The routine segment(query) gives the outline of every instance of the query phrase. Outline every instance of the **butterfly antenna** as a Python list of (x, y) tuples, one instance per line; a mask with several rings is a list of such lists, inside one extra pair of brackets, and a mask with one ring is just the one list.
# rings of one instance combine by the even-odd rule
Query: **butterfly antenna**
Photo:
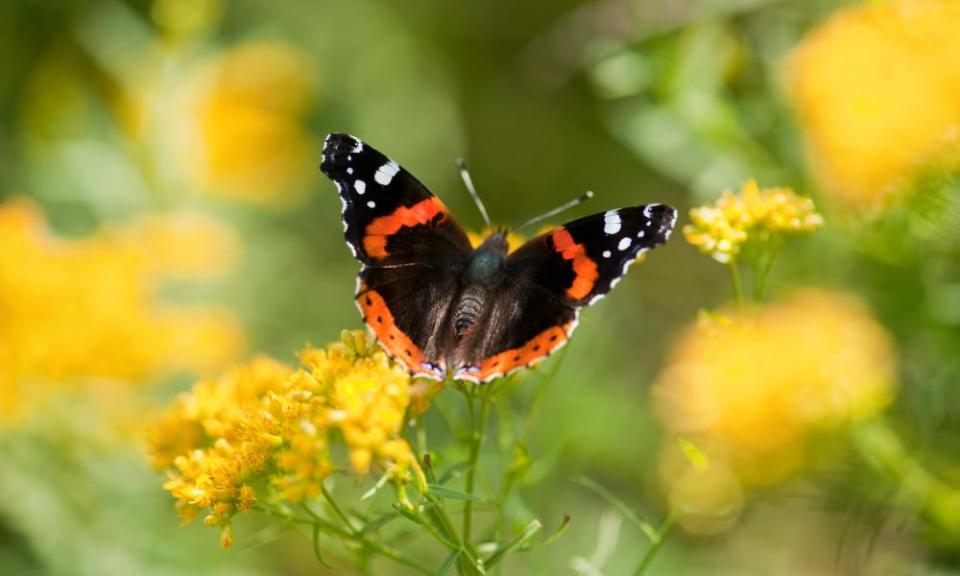
[(586, 191), (584, 194), (564, 204), (535, 217), (527, 221), (514, 229), (515, 231), (519, 231), (524, 228), (552, 217), (578, 205), (594, 197), (594, 193), (591, 191)]
[(472, 198), (480, 212), (485, 222), (487, 229), (492, 228), (491, 222), (486, 209), (474, 187), (472, 179), (467, 168), (466, 161), (459, 157), (456, 161), (461, 177), (468, 192)]

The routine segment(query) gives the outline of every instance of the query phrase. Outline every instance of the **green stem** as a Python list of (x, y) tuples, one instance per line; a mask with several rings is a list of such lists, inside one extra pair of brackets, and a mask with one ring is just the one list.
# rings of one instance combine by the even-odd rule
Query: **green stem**
[[(474, 417), (473, 399), (468, 394), (467, 398), (471, 420), (472, 428), (468, 466), (466, 477), (465, 492), (473, 497), (475, 486), (477, 467), (480, 452), (484, 441), (490, 405), (489, 393), (485, 391), (480, 393), (480, 409), (478, 418)], [(471, 543), (473, 503), (472, 498), (464, 502), (463, 517), (463, 540)]]
[[(779, 244), (772, 244), (769, 248), (757, 258), (757, 269), (754, 275), (754, 300), (760, 302), (766, 289), (766, 284), (773, 265), (779, 253), (780, 249)], [(771, 243), (775, 241), (771, 240)]]
[(416, 432), (416, 440), (417, 452), (421, 457), (427, 453), (427, 437), (425, 420), (422, 415), (417, 416), (415, 420)]
[(658, 538), (651, 544), (636, 570), (633, 572), (633, 576), (642, 576), (653, 562), (666, 540), (672, 530), (675, 523), (674, 513), (670, 513), (658, 530), (657, 533)]
[(345, 530), (329, 522), (317, 514), (307, 506), (303, 504), (302, 508), (309, 514), (310, 519), (303, 519), (264, 507), (257, 508), (269, 514), (300, 524), (307, 524), (318, 526), (321, 530), (344, 539), (356, 541), (364, 547), (425, 574), (435, 574), (434, 570), (421, 561), (406, 556), (403, 552), (371, 540), (361, 533), (356, 533)]
[(728, 265), (731, 275), (734, 294), (737, 303), (740, 308), (744, 308), (745, 302), (740, 271), (735, 260), (732, 260)]
[(326, 486), (321, 483), (321, 494), (337, 516), (347, 529), (347, 530), (353, 534), (359, 534), (359, 532), (353, 525), (347, 516), (335, 501), (330, 493), (327, 489)]
[(478, 568), (479, 564), (478, 560), (479, 556), (471, 543), (460, 538), (455, 526), (446, 509), (443, 499), (427, 491), (424, 495), (432, 505), (428, 510), (428, 513), (447, 538), (441, 541), (452, 541), (454, 545), (453, 549), (459, 550), (461, 554), (461, 560), (459, 566), (462, 573), (469, 574), (483, 574)]
[(895, 501), (908, 510), (916, 510), (928, 521), (955, 540), (960, 536), (960, 490), (934, 475), (920, 462), (914, 458), (908, 448), (886, 420), (881, 415), (852, 427), (851, 434), (855, 450), (865, 462), (889, 481), (894, 482), (899, 489)]

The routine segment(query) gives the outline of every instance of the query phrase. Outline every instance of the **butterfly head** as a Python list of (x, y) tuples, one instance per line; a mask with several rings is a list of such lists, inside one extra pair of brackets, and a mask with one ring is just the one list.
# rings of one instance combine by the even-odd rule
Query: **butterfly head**
[(485, 285), (491, 285), (496, 283), (502, 274), (508, 251), (508, 243), (506, 230), (498, 230), (486, 238), (473, 252), (467, 271), (467, 278), (471, 281)]

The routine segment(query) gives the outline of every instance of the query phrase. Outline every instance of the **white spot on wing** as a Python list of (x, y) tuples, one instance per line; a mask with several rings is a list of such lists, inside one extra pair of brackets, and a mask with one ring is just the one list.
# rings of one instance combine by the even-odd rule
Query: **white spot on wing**
[(352, 167), (347, 167), (346, 170), (347, 174), (352, 175), (354, 171)]
[(644, 230), (640, 230), (637, 235), (638, 238), (644, 238), (645, 236), (645, 232)]
[(380, 184), (384, 186), (388, 186), (399, 170), (399, 166), (393, 161), (389, 161), (379, 168), (378, 168), (373, 178)]
[(353, 153), (360, 153), (363, 149), (363, 142), (359, 140), (357, 140), (355, 145), (353, 149), (350, 151)]
[(372, 201), (369, 201), (365, 204), (371, 209), (376, 207), (376, 206), (375, 202), (371, 200)]
[(617, 246), (618, 250), (623, 251), (627, 250), (631, 246), (632, 242), (631, 238), (627, 237), (623, 237), (620, 241)]
[(621, 229), (621, 218), (616, 210), (611, 210), (604, 213), (604, 232), (608, 235), (616, 234)]
[(362, 180), (357, 179), (354, 183), (354, 187), (359, 195), (364, 195), (366, 187), (366, 183)]
[(609, 250), (605, 250), (602, 254), (603, 258), (608, 258), (611, 256), (611, 252)]

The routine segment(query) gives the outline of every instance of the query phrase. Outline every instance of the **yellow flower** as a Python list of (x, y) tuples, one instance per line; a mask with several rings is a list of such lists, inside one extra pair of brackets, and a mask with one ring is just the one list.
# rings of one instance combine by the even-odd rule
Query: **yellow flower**
[(675, 345), (654, 389), (657, 406), (667, 428), (678, 435), (698, 439), (716, 458), (726, 459), (746, 482), (772, 482), (789, 474), (802, 464), (806, 443), (812, 434), (869, 417), (888, 405), (894, 394), (895, 371), (893, 343), (883, 328), (872, 319), (860, 302), (851, 297), (812, 290), (798, 293), (784, 301), (749, 312), (729, 312), (727, 319), (689, 328)]
[(409, 374), (400, 366), (389, 359), (364, 332), (344, 332), (341, 343), (333, 345), (327, 350), (308, 349), (301, 356), (301, 361), (311, 375), (329, 395), (329, 409), (327, 416), (331, 424), (339, 428), (350, 451), (351, 464), (358, 473), (365, 474), (376, 457), (389, 463), (391, 474), (402, 479), (411, 466), (419, 473), (415, 457), (406, 442), (400, 439), (406, 411), (410, 403), (411, 381)]
[(703, 206), (692, 209), (690, 213), (691, 224), (684, 226), (683, 232), (689, 242), (719, 262), (726, 263), (734, 261), (739, 254), (743, 245), (750, 240), (765, 241), (775, 235), (805, 233), (815, 230), (823, 225), (823, 218), (816, 211), (812, 200), (797, 195), (788, 188), (760, 188), (755, 180), (751, 180), (743, 185), (738, 196), (727, 190), (712, 206)]
[(960, 127), (960, 4), (952, 0), (892, 0), (864, 4), (841, 11), (807, 35), (791, 56), (789, 90), (808, 139), (812, 160), (826, 189), (842, 204), (864, 207), (885, 205), (912, 174), (930, 162), (956, 162)]
[(303, 123), (314, 99), (313, 65), (294, 45), (279, 42), (250, 42), (231, 49), (202, 64), (190, 75), (175, 98), (180, 105), (173, 108), (172, 118), (159, 118), (158, 123), (171, 122), (173, 126), (160, 125), (155, 128), (167, 137), (172, 153), (177, 154), (190, 182), (212, 195), (267, 204), (287, 204), (302, 197), (307, 190), (315, 163), (316, 144)]
[[(478, 233), (469, 230), (467, 234), (472, 246), (476, 248), (495, 231), (491, 229), (486, 229)], [(512, 231), (507, 232), (508, 253), (512, 252), (521, 246), (526, 240), (526, 238)]]
[[(157, 216), (119, 228), (103, 229), (85, 239), (65, 240), (51, 235), (38, 208), (25, 200), (0, 204), (0, 337), (0, 419), (16, 416), (24, 402), (35, 400), (59, 386), (109, 379), (134, 383), (182, 369), (202, 371), (218, 367), (235, 356), (242, 347), (242, 335), (231, 314), (208, 307), (171, 307), (155, 297), (156, 283), (172, 275), (190, 279), (210, 275), (203, 267), (223, 271), (225, 254), (235, 248), (235, 240), (228, 230), (212, 221), (193, 216)], [(204, 243), (192, 242), (203, 237)]]
[(301, 369), (295, 370), (268, 358), (259, 358), (231, 370), (218, 379), (198, 382), (190, 393), (182, 395), (148, 435), (152, 464), (170, 475), (164, 487), (173, 496), (182, 519), (187, 522), (205, 512), (204, 523), (227, 529), (234, 514), (250, 510), (258, 500), (298, 502), (320, 495), (323, 481), (332, 470), (328, 447), (331, 430), (339, 429), (350, 453), (351, 466), (360, 474), (367, 473), (374, 462), (383, 466), (395, 482), (407, 481), (412, 470), (421, 484), (425, 482), (412, 450), (400, 436), (410, 397), (410, 377), (399, 365), (392, 363), (365, 332), (344, 332), (340, 341), (324, 349), (308, 348), (300, 354)]

